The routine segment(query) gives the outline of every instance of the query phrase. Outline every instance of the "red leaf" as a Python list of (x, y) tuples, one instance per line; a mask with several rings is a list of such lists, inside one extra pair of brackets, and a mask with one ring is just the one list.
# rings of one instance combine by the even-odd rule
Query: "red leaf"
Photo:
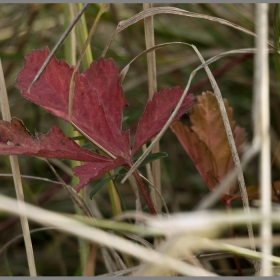
[[(93, 63), (88, 71), (84, 74), (76, 73), (75, 87), (75, 91), (73, 103), (72, 120), (75, 125), (84, 132), (105, 149), (116, 156), (129, 157), (129, 145), (128, 147), (129, 132), (125, 133), (121, 133), (121, 127), (122, 109), (126, 105), (121, 88), (118, 82), (118, 69), (114, 64), (112, 59), (107, 60), (101, 59), (97, 62)], [(74, 67), (70, 68), (63, 60), (58, 61), (53, 57), (38, 81), (34, 85), (28, 94), (28, 88), (40, 68), (50, 53), (47, 47), (43, 51), (39, 50), (33, 52), (25, 57), (25, 67), (20, 73), (17, 78), (17, 86), (21, 91), (24, 97), (46, 109), (49, 112), (67, 121), (68, 121), (68, 100), (70, 82)]]
[[(59, 128), (55, 126), (45, 135), (36, 132), (34, 137), (26, 128), (21, 120), (14, 118), (10, 122), (0, 121), (0, 150), (2, 155), (25, 155), (42, 157), (53, 158), (59, 158), (70, 159), (80, 161), (104, 163), (111, 163), (113, 160), (109, 158), (96, 154), (88, 150), (83, 149), (70, 138), (65, 136)], [(14, 144), (12, 145), (7, 145), (8, 141)]]
[(104, 163), (105, 162), (97, 163), (85, 163), (84, 165), (75, 167), (74, 166), (73, 171), (74, 171), (76, 176), (79, 177), (79, 181), (78, 185), (75, 186), (76, 191), (79, 191), (88, 184), (93, 181), (99, 178), (105, 173), (125, 163), (124, 159), (120, 157), (119, 157), (114, 160), (113, 161)]
[(91, 64), (89, 69), (84, 72), (84, 74), (87, 78), (90, 87), (96, 90), (100, 102), (103, 106), (107, 122), (111, 130), (117, 144), (121, 149), (124, 153), (123, 155), (124, 157), (130, 154), (130, 146), (129, 141), (130, 135), (129, 131), (125, 132), (125, 133), (121, 131), (123, 110), (128, 105), (124, 97), (122, 89), (119, 83), (118, 67), (116, 67), (114, 62), (111, 58), (106, 61), (104, 59), (100, 59), (98, 62), (94, 62)]
[[(156, 92), (153, 97), (152, 100), (148, 100), (144, 113), (140, 119), (138, 124), (133, 147), (132, 154), (133, 154), (145, 143), (153, 137), (160, 131), (167, 121), (182, 95), (184, 91), (179, 87), (175, 87), (170, 90), (168, 88), (164, 88), (161, 92), (158, 93)], [(194, 104), (194, 97), (192, 94), (188, 94), (185, 98), (182, 105), (175, 118), (175, 120), (181, 117), (185, 112), (189, 108)]]
[[(129, 131), (123, 132), (121, 128), (122, 124), (122, 115), (124, 107), (127, 106), (119, 80), (118, 69), (111, 58), (105, 61), (102, 57), (97, 62), (93, 62), (88, 70), (84, 74), (76, 73), (72, 112), (72, 121), (80, 132), (90, 137), (96, 145), (109, 153), (115, 160), (104, 157), (98, 157), (93, 153), (87, 151), (87, 156), (92, 156), (90, 161), (87, 157), (81, 159), (83, 152), (75, 153), (75, 149), (72, 151), (74, 155), (59, 150), (59, 142), (52, 141), (54, 151), (41, 149), (33, 151), (30, 147), (25, 149), (17, 150), (17, 154), (39, 155), (49, 157), (63, 157), (81, 160), (87, 163), (74, 169), (80, 181), (76, 189), (80, 189), (93, 180), (101, 176), (106, 172), (120, 165), (131, 166), (130, 135)], [(38, 80), (28, 93), (28, 88), (49, 54), (49, 49), (42, 50), (35, 51), (25, 57), (25, 65), (17, 78), (17, 86), (21, 91), (24, 97), (37, 104), (56, 116), (68, 121), (69, 88), (73, 69), (67, 65), (65, 61), (57, 61), (54, 56)], [(139, 122), (134, 144), (133, 153), (161, 130), (182, 95), (183, 91), (178, 87), (170, 90), (165, 89), (160, 93), (155, 93), (153, 99), (149, 101), (142, 117)], [(185, 99), (176, 117), (179, 118), (193, 103), (194, 96), (188, 95)], [(26, 137), (27, 145), (32, 145), (33, 139)], [(53, 133), (57, 135), (57, 127)], [(10, 153), (12, 148), (8, 147)]]

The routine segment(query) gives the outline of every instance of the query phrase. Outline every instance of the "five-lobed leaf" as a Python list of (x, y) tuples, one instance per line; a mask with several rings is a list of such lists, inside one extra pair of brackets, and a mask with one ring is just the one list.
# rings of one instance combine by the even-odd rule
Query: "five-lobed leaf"
[[(0, 122), (3, 134), (0, 138), (0, 154), (21, 154), (35, 156), (63, 158), (78, 160), (86, 163), (73, 169), (80, 180), (75, 190), (79, 190), (92, 181), (100, 177), (106, 172), (121, 165), (129, 168), (133, 165), (132, 158), (133, 154), (145, 143), (158, 133), (163, 127), (182, 95), (183, 90), (177, 87), (170, 90), (166, 88), (159, 93), (155, 93), (153, 99), (149, 101), (139, 122), (132, 153), (130, 149), (130, 131), (123, 132), (121, 128), (124, 107), (127, 106), (119, 80), (118, 68), (112, 59), (105, 60), (102, 58), (91, 64), (89, 69), (82, 74), (76, 72), (74, 94), (71, 121), (77, 129), (111, 157), (109, 158), (81, 148), (70, 138), (66, 137), (58, 127), (53, 127), (47, 135), (37, 133), (34, 138), (19, 121), (12, 120), (11, 126), (14, 130), (14, 136), (18, 133), (19, 138), (11, 138), (5, 122)], [(25, 65), (17, 77), (17, 86), (21, 91), (23, 96), (63, 120), (68, 121), (69, 93), (70, 83), (74, 68), (68, 66), (64, 60), (57, 61), (54, 56), (36, 83), (28, 90), (32, 81), (49, 54), (49, 50), (47, 47), (43, 50), (34, 51), (25, 57)], [(177, 119), (193, 104), (194, 96), (188, 93), (176, 117)], [(7, 141), (14, 142), (14, 146), (7, 145)]]

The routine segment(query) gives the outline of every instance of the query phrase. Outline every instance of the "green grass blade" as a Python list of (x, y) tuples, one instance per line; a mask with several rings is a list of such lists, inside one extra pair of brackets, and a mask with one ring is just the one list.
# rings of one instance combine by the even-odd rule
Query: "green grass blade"
[(90, 199), (92, 199), (95, 194), (99, 191), (100, 191), (103, 186), (105, 185), (111, 180), (117, 176), (118, 175), (114, 175), (112, 176), (111, 176), (105, 179), (98, 183), (90, 193)]

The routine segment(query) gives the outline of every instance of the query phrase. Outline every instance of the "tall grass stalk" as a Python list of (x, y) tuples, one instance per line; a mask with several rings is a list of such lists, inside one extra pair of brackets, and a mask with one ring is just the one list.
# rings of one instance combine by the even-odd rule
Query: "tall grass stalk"
[(259, 120), (254, 124), (258, 125), (259, 139), (261, 144), (260, 161), (260, 172), (261, 194), (261, 209), (262, 219), (261, 228), (262, 244), (261, 248), (262, 252), (261, 275), (264, 276), (272, 276), (272, 270), (271, 261), (268, 257), (272, 252), (272, 239), (271, 210), (271, 169), (270, 165), (271, 160), (270, 151), (270, 124), (269, 117), (270, 113), (269, 96), (269, 79), (268, 56), (268, 47), (267, 43), (268, 35), (268, 4), (256, 4), (256, 31), (257, 35), (256, 42), (257, 53), (256, 53), (254, 69), (255, 73), (254, 80), (254, 93), (259, 103), (256, 109), (260, 109), (255, 112)]
[[(65, 58), (67, 62), (71, 65), (76, 65), (77, 40), (76, 31), (76, 26), (74, 26), (70, 33), (65, 45)], [(80, 263), (81, 267), (82, 275), (89, 276), (85, 274), (87, 266), (90, 246), (89, 242), (79, 237), (78, 239), (79, 247)], [(65, 14), (64, 12), (65, 18), (65, 23), (66, 27), (73, 21), (75, 12), (75, 4), (64, 4)], [(79, 136), (80, 134), (76, 131), (70, 129), (70, 133), (71, 137)], [(76, 204), (75, 206), (75, 210), (78, 215), (82, 215), (83, 213)], [(78, 182), (78, 178), (74, 176), (72, 178), (72, 185), (76, 185)], [(77, 166), (77, 162), (71, 161), (70, 163), (71, 167)], [(84, 190), (82, 190), (80, 195), (84, 196)], [(81, 141), (77, 140), (77, 144), (81, 145)], [(78, 164), (82, 164), (79, 161)]]
[[(83, 14), (80, 21), (77, 25), (77, 33), (78, 45), (81, 51), (84, 43), (87, 40), (88, 36), (88, 29), (87, 27), (85, 14)], [(82, 64), (84, 69), (88, 69), (93, 59), (92, 51), (91, 50), (90, 45), (88, 45), (86, 49), (84, 57), (82, 61)], [(81, 10), (83, 6), (82, 2), (77, 4), (79, 10)]]
[[(23, 204), (19, 204), (18, 206), (20, 210), (19, 213), (21, 213), (20, 218), (23, 233), (26, 252), (30, 276), (37, 276), (36, 268), (33, 250), (28, 221), (25, 208)], [(0, 61), (0, 102), (3, 120), (11, 122), (11, 116), (6, 87), (5, 82), (3, 70), (1, 60)], [(24, 195), (21, 178), (19, 165), (17, 156), (9, 156), (10, 161), (11, 165), (14, 182), (17, 200), (20, 201), (24, 201)]]
[[(152, 174), (150, 174), (150, 164), (146, 166), (149, 181), (151, 181), (155, 188), (152, 188), (150, 192), (152, 201), (154, 204), (156, 210), (159, 214), (161, 211), (161, 200), (155, 189), (156, 188), (161, 194), (161, 171), (160, 162), (161, 161), (157, 160), (152, 163)], [(155, 92), (157, 92), (157, 81), (156, 62), (155, 51), (151, 51), (153, 52), (147, 53), (148, 79), (149, 99), (152, 99)], [(153, 16), (144, 19), (145, 37), (146, 47), (147, 49), (152, 47), (155, 45), (154, 32), (154, 27)], [(152, 153), (156, 153), (160, 151), (160, 144), (161, 143), (157, 142), (152, 149)], [(143, 3), (143, 9), (145, 10), (153, 7), (153, 3)]]

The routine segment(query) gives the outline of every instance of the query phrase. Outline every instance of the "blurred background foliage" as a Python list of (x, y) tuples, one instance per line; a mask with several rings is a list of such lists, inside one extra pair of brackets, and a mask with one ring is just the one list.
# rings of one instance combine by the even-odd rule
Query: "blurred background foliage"
[[(19, 90), (15, 88), (15, 78), (23, 67), (25, 55), (36, 49), (42, 49), (47, 46), (52, 49), (64, 31), (67, 20), (67, 4), (0, 4), (0, 57), (2, 61), (12, 115), (21, 119), (31, 132), (38, 131), (45, 133), (54, 125), (59, 125), (64, 131), (69, 132), (68, 125), (21, 97)], [(254, 47), (254, 38), (237, 30), (206, 20), (165, 14), (154, 16), (155, 34), (155, 43), (182, 42), (194, 44), (206, 59), (225, 51)], [(162, 160), (162, 176), (163, 196), (168, 202), (169, 211), (174, 212), (191, 210), (208, 192), (206, 186), (171, 130), (167, 132), (161, 141), (161, 151), (167, 152), (169, 157)], [(221, 59), (209, 66), (213, 73), (219, 73), (217, 80), (223, 96), (229, 100), (230, 106), (234, 108), (234, 115), (236, 122), (247, 130), (249, 142), (252, 136), (251, 124), (253, 71), (253, 55), (232, 55)], [(50, 230), (32, 234), (33, 243), (38, 274), (46, 276), (61, 275), (81, 275), (77, 239), (59, 232)], [(158, 88), (180, 86), (184, 89), (192, 70), (200, 64), (198, 57), (191, 48), (183, 45), (172, 45), (159, 49), (156, 53), (158, 80)], [(131, 128), (135, 132), (137, 121), (144, 109), (148, 94), (146, 57), (144, 56), (132, 64), (123, 84), (124, 94), (130, 106), (123, 113), (128, 118), (124, 121), (123, 129)], [(71, 213), (75, 212), (72, 201), (60, 185), (23, 178), (24, 189), (26, 201), (54, 211)], [(254, 32), (254, 4), (154, 4), (153, 5), (156, 6), (170, 6), (225, 19)], [(109, 10), (102, 16), (95, 34), (90, 44), (94, 61), (99, 58), (106, 44), (114, 32), (118, 23), (142, 11), (142, 4), (111, 4)], [(120, 70), (145, 48), (144, 25), (141, 21), (120, 32), (112, 43), (106, 57), (113, 57)], [(0, 275), (28, 275), (23, 239), (19, 239), (0, 255)], [(270, 72), (271, 84), (271, 119), (273, 134), (277, 144), (280, 133), (280, 106), (278, 88), (279, 74), (275, 70), (271, 54)], [(57, 180), (46, 164), (38, 159), (21, 156), (19, 160), (22, 174), (42, 177)], [(0, 234), (1, 246), (21, 233), (19, 219), (4, 215), (0, 215)], [(102, 214), (108, 218), (112, 217), (112, 211), (107, 191), (104, 187), (96, 196), (96, 202)], [(197, 86), (193, 92), (196, 96), (203, 91), (212, 90), (204, 71), (199, 71), (190, 86)], [(129, 184), (119, 185), (119, 190), (128, 209), (134, 209), (135, 197)], [(247, 185), (258, 185), (258, 165), (256, 160), (244, 171)], [(11, 177), (1, 177), (1, 193), (14, 197), (15, 193)], [(99, 10), (100, 4), (91, 4), (85, 12), (87, 26), (89, 30)], [(11, 174), (8, 156), (2, 156), (0, 160), (0, 173)], [(270, 4), (270, 40), (274, 42), (274, 12), (275, 4)], [(64, 59), (69, 42), (67, 39), (55, 54), (58, 59)], [(103, 261), (97, 258), (96, 274), (106, 273)], [(274, 179), (280, 179), (278, 162), (272, 165)], [(71, 177), (58, 168), (58, 172), (66, 182), (71, 183)], [(83, 42), (77, 42), (79, 55)], [(188, 116), (183, 116), (182, 121), (188, 124)], [(228, 65), (238, 59), (233, 67)], [(31, 223), (31, 229), (39, 226)], [(92, 190), (93, 183), (87, 190)], [(221, 203), (216, 207), (224, 207)], [(68, 165), (69, 161), (62, 161)]]

